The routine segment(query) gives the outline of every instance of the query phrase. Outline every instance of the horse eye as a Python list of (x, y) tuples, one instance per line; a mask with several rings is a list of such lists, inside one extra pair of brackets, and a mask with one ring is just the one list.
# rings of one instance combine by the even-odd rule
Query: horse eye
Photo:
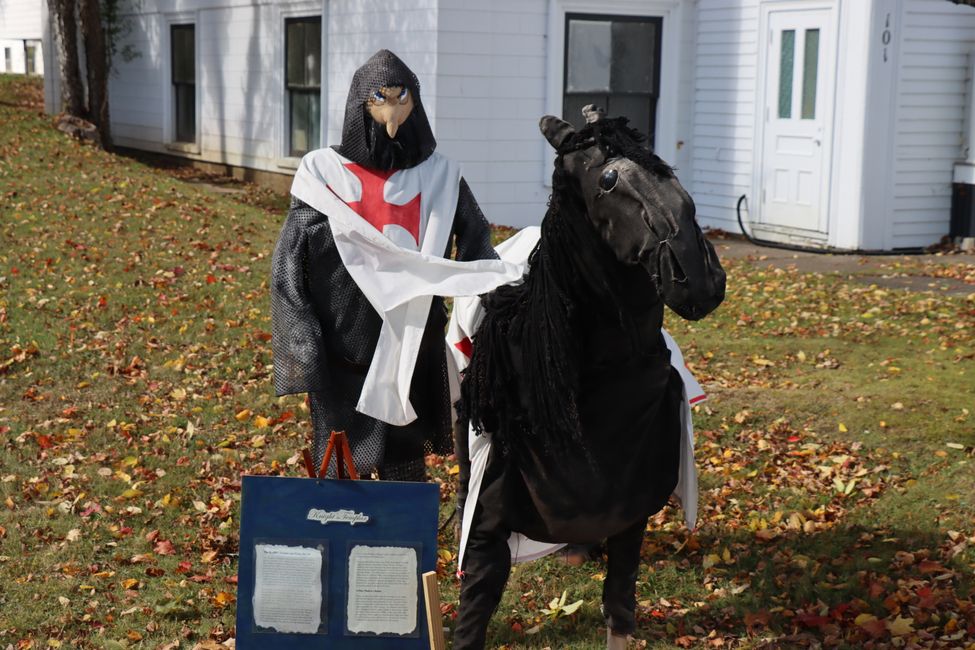
[(409, 95), (409, 93), (408, 89), (404, 87), (398, 97), (400, 103), (405, 103)]
[(381, 105), (386, 103), (386, 97), (379, 91), (375, 91), (372, 96), (372, 100), (373, 100), (375, 104)]
[(606, 169), (601, 175), (598, 182), (599, 187), (604, 191), (608, 192), (615, 188), (618, 181), (618, 172), (614, 169)]

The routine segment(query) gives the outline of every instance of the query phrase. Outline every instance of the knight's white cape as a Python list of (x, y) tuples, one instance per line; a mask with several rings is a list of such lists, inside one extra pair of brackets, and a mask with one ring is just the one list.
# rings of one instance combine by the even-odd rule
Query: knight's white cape
[(379, 338), (356, 409), (360, 412), (393, 425), (405, 425), (417, 418), (409, 399), (410, 385), (425, 325), (433, 296), (474, 296), (522, 278), (524, 264), (493, 260), (459, 262), (442, 258), (448, 243), (459, 194), (460, 170), (457, 164), (436, 152), (417, 167), (398, 171), (385, 181), (382, 198), (392, 205), (405, 205), (420, 196), (419, 241), (404, 228), (391, 223), (381, 232), (346, 205), (362, 199), (363, 190), (360, 178), (347, 167), (351, 162), (329, 147), (305, 155), (294, 178), (291, 194), (327, 216), (339, 255), (358, 287), (383, 319)]
[[(683, 380), (683, 403), (681, 413), (682, 435), (679, 477), (674, 493), (681, 504), (686, 525), (692, 529), (696, 526), (698, 499), (697, 471), (694, 459), (694, 437), (691, 406), (707, 398), (703, 390), (686, 366), (681, 352), (675, 341), (666, 331), (662, 330), (665, 342), (671, 352), (671, 363)], [(447, 345), (454, 368), (459, 372), (468, 366), (471, 338), (484, 314), (478, 296), (455, 300), (447, 334)], [(468, 428), (471, 471), (467, 500), (461, 527), (461, 538), (459, 543), (458, 568), (462, 568), (469, 532), (471, 528), (476, 504), (492, 443), (489, 433), (478, 435)], [(498, 255), (506, 262), (524, 265), (540, 235), (540, 228), (529, 226), (497, 247)], [(508, 540), (513, 562), (525, 562), (540, 558), (561, 549), (565, 544), (539, 542), (519, 533), (512, 533)], [(451, 385), (455, 391), (459, 385), (459, 379), (455, 378)]]

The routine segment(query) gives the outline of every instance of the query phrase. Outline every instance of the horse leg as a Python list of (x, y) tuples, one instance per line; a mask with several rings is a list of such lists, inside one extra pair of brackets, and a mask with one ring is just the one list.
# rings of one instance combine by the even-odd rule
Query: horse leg
[(607, 571), (603, 589), (602, 606), (603, 614), (607, 622), (607, 645), (610, 650), (626, 647), (626, 637), (635, 633), (635, 609), (636, 605), (635, 586), (640, 564), (640, 551), (647, 523), (647, 518), (641, 518), (630, 527), (607, 539)]
[(508, 543), (510, 532), (503, 523), (501, 515), (501, 472), (504, 465), (492, 450), (485, 472), (481, 489), (476, 504), (466, 505), (475, 508), (474, 516), (466, 547), (457, 622), (453, 636), (453, 650), (479, 650), (484, 649), (488, 624), (501, 599), (511, 566), (511, 552)]

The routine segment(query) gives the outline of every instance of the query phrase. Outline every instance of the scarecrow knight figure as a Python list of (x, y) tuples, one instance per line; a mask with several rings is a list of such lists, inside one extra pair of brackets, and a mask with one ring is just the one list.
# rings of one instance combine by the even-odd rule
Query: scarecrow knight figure
[[(346, 431), (358, 472), (390, 480), (425, 480), (425, 452), (448, 453), (452, 448), (449, 393), (444, 340), (446, 312), (441, 296), (478, 294), (520, 277), (521, 270), (498, 260), (490, 241), (490, 227), (456, 164), (435, 152), (436, 142), (422, 104), (417, 77), (395, 54), (381, 49), (356, 71), (348, 94), (341, 144), (306, 154), (295, 177), (290, 210), (273, 254), (271, 288), (275, 388), (278, 395), (308, 392), (314, 435), (313, 458), (320, 465), (331, 431)], [(456, 245), (456, 259), (470, 265), (444, 260)]]

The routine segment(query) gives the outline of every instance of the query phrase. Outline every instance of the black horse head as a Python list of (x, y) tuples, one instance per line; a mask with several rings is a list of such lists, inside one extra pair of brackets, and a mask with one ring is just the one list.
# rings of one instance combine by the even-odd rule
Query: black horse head
[(628, 265), (640, 265), (647, 269), (665, 303), (683, 318), (694, 320), (704, 317), (722, 302), (725, 291), (725, 274), (712, 247), (695, 221), (695, 205), (669, 166), (642, 145), (644, 137), (628, 126), (626, 118), (605, 118), (600, 110), (589, 104), (583, 111), (588, 124), (578, 132), (564, 120), (551, 116), (542, 117), (540, 124), (542, 133), (557, 152), (555, 179), (567, 178), (583, 201), (588, 218), (619, 261)]
[(587, 366), (584, 341), (595, 322), (612, 330), (612, 336), (631, 337), (650, 352), (663, 341), (646, 336), (646, 328), (660, 327), (664, 302), (685, 319), (700, 319), (713, 310), (724, 298), (725, 276), (713, 248), (696, 223), (694, 205), (669, 166), (643, 145), (644, 138), (628, 126), (625, 118), (607, 119), (591, 106), (584, 111), (588, 124), (578, 131), (557, 117), (542, 117), (541, 131), (557, 152), (549, 208), (542, 223), (540, 239), (529, 260), (529, 271), (522, 284), (502, 286), (484, 298), (485, 316), (474, 337), (474, 353), (462, 385), (463, 404), (476, 430), (491, 430), (503, 447), (516, 448), (531, 436), (543, 440), (553, 449), (569, 450), (582, 436), (578, 408), (581, 378)]

